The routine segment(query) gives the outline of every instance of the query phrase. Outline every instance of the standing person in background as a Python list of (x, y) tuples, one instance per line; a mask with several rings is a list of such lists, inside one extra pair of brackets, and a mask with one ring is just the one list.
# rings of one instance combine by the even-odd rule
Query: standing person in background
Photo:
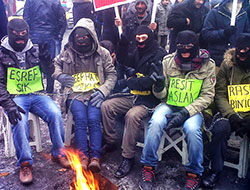
[(82, 18), (89, 18), (95, 23), (96, 18), (94, 13), (94, 9), (93, 5), (92, 0), (72, 0), (73, 4), (73, 17), (74, 25)]
[(0, 39), (6, 35), (7, 35), (7, 24), (8, 22), (6, 14), (5, 7), (3, 1), (4, 0), (0, 0), (0, 21), (1, 19), (0, 26)]
[(169, 15), (172, 4), (170, 0), (161, 0), (157, 7), (156, 17), (156, 21), (158, 28), (158, 41), (161, 46), (161, 47), (165, 48), (165, 46), (166, 46), (169, 34), (169, 30), (167, 26), (167, 22), (168, 16)]
[(187, 0), (174, 6), (170, 13), (168, 17), (167, 24), (171, 31), (170, 46), (170, 48), (169, 53), (173, 53), (176, 49), (176, 40), (177, 34), (181, 31), (186, 30), (190, 30), (196, 33), (197, 34), (199, 34), (202, 28), (204, 19), (208, 12), (208, 8), (204, 6), (205, 0)]
[[(30, 37), (32, 42), (36, 44), (48, 44), (49, 51), (52, 59), (60, 52), (61, 44), (66, 27), (67, 23), (66, 22), (65, 12), (59, 0), (26, 0), (24, 8), (23, 18), (28, 24), (30, 28)], [(47, 86), (46, 91), (49, 93), (53, 93), (54, 89), (54, 81), (50, 75), (46, 75), (47, 81)]]

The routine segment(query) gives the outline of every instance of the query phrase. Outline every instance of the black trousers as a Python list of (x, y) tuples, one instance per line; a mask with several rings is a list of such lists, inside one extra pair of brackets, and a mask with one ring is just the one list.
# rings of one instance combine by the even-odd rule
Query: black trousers
[(226, 120), (222, 119), (215, 122), (215, 123), (212, 130), (211, 129), (212, 135), (212, 140), (208, 145), (208, 150), (210, 158), (211, 164), (211, 168), (212, 172), (217, 173), (223, 170), (225, 155), (227, 148), (227, 142), (229, 138), (231, 133), (231, 129), (229, 121), (225, 119)]

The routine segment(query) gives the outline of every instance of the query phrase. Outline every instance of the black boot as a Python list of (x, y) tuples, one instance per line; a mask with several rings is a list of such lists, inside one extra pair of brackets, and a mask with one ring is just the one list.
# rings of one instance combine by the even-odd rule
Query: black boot
[(129, 158), (131, 159), (125, 158), (123, 156), (123, 159), (120, 165), (114, 175), (116, 176), (114, 177), (121, 178), (125, 176), (130, 172), (133, 167), (134, 163), (134, 158)]
[(218, 181), (219, 177), (219, 173), (216, 173), (210, 172), (210, 174), (205, 177), (202, 181), (202, 182), (205, 187), (212, 188), (215, 186), (217, 181)]
[(139, 186), (140, 190), (152, 190), (153, 183), (155, 179), (155, 175), (154, 168), (152, 167), (147, 166), (143, 166), (142, 168), (141, 177), (139, 182)]

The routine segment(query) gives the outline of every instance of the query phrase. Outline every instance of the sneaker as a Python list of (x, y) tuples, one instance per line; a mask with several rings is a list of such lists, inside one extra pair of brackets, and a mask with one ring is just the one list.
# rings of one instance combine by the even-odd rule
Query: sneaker
[(33, 181), (32, 170), (32, 166), (30, 165), (28, 161), (26, 162), (22, 162), (21, 165), (20, 169), (19, 178), (22, 184), (26, 184), (24, 185), (31, 184)]
[(198, 190), (200, 185), (200, 181), (201, 179), (199, 175), (191, 173), (187, 173), (186, 179), (186, 183), (184, 189), (185, 190)]
[(142, 167), (141, 178), (139, 182), (139, 186), (140, 190), (151, 190), (153, 185), (153, 181), (155, 180), (155, 175), (154, 168), (149, 166), (144, 166)]
[(90, 169), (92, 173), (96, 173), (101, 171), (100, 160), (100, 159), (95, 157), (90, 159), (90, 164), (88, 165), (89, 171)]
[(132, 170), (134, 163), (134, 158), (127, 158), (123, 157), (123, 159), (120, 165), (114, 175), (116, 176), (114, 177), (120, 178), (124, 177)]
[(66, 168), (70, 168), (70, 164), (66, 157), (61, 157), (63, 156), (56, 157), (52, 156), (52, 161), (60, 164), (62, 167)]

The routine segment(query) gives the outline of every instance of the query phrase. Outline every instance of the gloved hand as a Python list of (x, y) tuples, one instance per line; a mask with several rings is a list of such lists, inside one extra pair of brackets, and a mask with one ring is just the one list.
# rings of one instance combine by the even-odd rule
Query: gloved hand
[(75, 80), (74, 77), (70, 76), (72, 75), (66, 74), (60, 74), (57, 79), (62, 85), (63, 86), (71, 88), (74, 84)]
[(249, 137), (250, 133), (250, 119), (243, 119), (242, 123), (241, 121), (241, 126), (236, 129), (236, 135), (238, 135), (243, 138), (246, 133)]
[(164, 89), (165, 85), (165, 76), (163, 75), (159, 75), (155, 72), (153, 72), (150, 76), (149, 78), (153, 80), (154, 82), (154, 91), (156, 92), (160, 92)]
[(49, 44), (47, 43), (42, 43), (38, 44), (39, 46), (39, 59), (42, 60), (50, 61), (51, 59), (51, 55), (49, 51)]
[(104, 100), (104, 96), (101, 91), (98, 90), (96, 91), (95, 92), (91, 94), (90, 103), (91, 105), (96, 107), (99, 108), (100, 108), (102, 103)]
[(173, 113), (169, 114), (166, 115), (167, 121), (168, 122), (165, 128), (164, 128), (167, 133), (168, 133), (171, 128), (173, 128), (180, 127), (190, 116), (188, 111), (186, 111), (188, 110), (184, 108), (178, 112)]
[(229, 37), (234, 34), (235, 34), (236, 30), (236, 27), (234, 26), (228, 26), (228, 27), (224, 29), (224, 35), (228, 37)]
[(13, 125), (15, 125), (19, 122), (17, 121), (22, 119), (20, 112), (24, 114), (25, 114), (25, 112), (22, 108), (18, 106), (16, 106), (9, 108), (7, 111), (8, 116), (9, 120), (9, 122)]
[(230, 116), (229, 120), (232, 131), (236, 131), (239, 127), (240, 128), (243, 121), (243, 118), (241, 117), (237, 114), (234, 114)]

